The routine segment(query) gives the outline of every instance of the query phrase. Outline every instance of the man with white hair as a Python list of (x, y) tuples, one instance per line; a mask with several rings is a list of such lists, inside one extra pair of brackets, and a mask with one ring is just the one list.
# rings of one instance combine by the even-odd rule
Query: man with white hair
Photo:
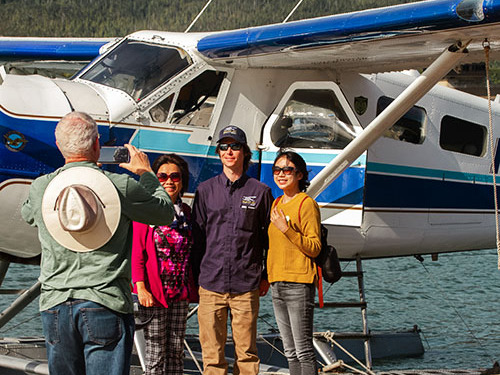
[(22, 208), (22, 217), (30, 224), (37, 227), (42, 248), (40, 308), (47, 349), (50, 375), (85, 374), (128, 374), (130, 370), (130, 359), (133, 342), (134, 320), (130, 287), (131, 275), (130, 260), (132, 240), (132, 221), (156, 225), (169, 225), (173, 217), (173, 204), (152, 170), (147, 156), (130, 145), (125, 145), (130, 152), (130, 161), (119, 165), (140, 177), (138, 181), (126, 174), (117, 174), (101, 170), (97, 164), (100, 153), (99, 136), (96, 122), (87, 114), (73, 111), (62, 118), (55, 129), (56, 143), (65, 160), (65, 165), (52, 173), (39, 177), (32, 183), (28, 198)]

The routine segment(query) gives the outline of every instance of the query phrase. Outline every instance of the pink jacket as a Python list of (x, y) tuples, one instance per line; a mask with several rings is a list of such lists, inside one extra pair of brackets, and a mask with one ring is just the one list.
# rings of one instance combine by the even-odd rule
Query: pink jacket
[(164, 291), (158, 270), (159, 269), (157, 260), (156, 249), (153, 234), (153, 228), (148, 225), (136, 222), (133, 222), (133, 234), (132, 259), (132, 280), (134, 284), (134, 293), (138, 293), (135, 284), (139, 281), (144, 281), (147, 288), (153, 296), (154, 302), (154, 306), (162, 306), (167, 308), (168, 306), (164, 296)]

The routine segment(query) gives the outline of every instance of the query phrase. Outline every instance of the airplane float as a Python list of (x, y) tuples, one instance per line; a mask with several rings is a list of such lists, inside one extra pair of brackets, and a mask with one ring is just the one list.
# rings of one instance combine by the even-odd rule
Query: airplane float
[[(0, 38), (0, 59), (76, 60), (94, 59), (70, 79), (53, 79), (37, 75), (13, 75), (0, 66), (0, 208), (0, 259), (29, 263), (41, 255), (35, 230), (24, 223), (19, 214), (32, 180), (61, 166), (64, 162), (55, 145), (54, 130), (58, 121), (70, 111), (86, 111), (98, 122), (101, 145), (114, 146), (130, 143), (147, 153), (151, 159), (165, 153), (178, 153), (188, 162), (191, 176), (187, 198), (192, 198), (198, 184), (222, 171), (215, 149), (218, 130), (232, 123), (245, 129), (253, 155), (249, 174), (270, 185), (278, 195), (270, 167), (279, 148), (293, 148), (305, 158), (313, 181), (308, 191), (321, 206), (322, 221), (329, 228), (329, 242), (335, 245), (341, 259), (364, 259), (495, 248), (496, 211), (494, 193), (499, 164), (500, 104), (437, 84), (448, 72), (460, 64), (487, 61), (500, 57), (500, 0), (433, 0), (285, 23), (219, 32), (187, 33), (140, 31), (116, 40)], [(0, 266), (0, 279), (6, 272)]]

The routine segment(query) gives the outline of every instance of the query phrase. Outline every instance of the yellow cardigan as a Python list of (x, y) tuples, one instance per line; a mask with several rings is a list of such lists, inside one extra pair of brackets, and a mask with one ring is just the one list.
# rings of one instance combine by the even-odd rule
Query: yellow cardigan
[[(273, 202), (273, 209), (276, 205), (278, 210), (282, 210), (287, 218), (289, 228), (284, 234), (271, 222), (268, 229), (269, 243), (267, 262), (268, 280), (272, 282), (281, 281), (303, 283), (314, 283), (317, 277), (317, 269), (313, 258), (319, 254), (321, 248), (320, 229), (320, 211), (316, 201), (304, 193), (299, 193), (289, 202), (283, 204), (281, 196)], [(299, 206), (300, 208), (300, 221), (299, 218)]]

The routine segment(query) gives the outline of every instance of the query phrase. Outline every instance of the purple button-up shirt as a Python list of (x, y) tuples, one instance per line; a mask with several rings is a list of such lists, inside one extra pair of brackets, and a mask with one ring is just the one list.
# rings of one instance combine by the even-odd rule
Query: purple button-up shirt
[(268, 246), (267, 230), (269, 223), (269, 216), (273, 198), (269, 187), (255, 179), (244, 175), (238, 180), (233, 183), (223, 173), (200, 184), (196, 192), (193, 208), (193, 228), (194, 244), (192, 252), (195, 274), (199, 271), (199, 285), (208, 290), (221, 293), (242, 293), (258, 289)]

